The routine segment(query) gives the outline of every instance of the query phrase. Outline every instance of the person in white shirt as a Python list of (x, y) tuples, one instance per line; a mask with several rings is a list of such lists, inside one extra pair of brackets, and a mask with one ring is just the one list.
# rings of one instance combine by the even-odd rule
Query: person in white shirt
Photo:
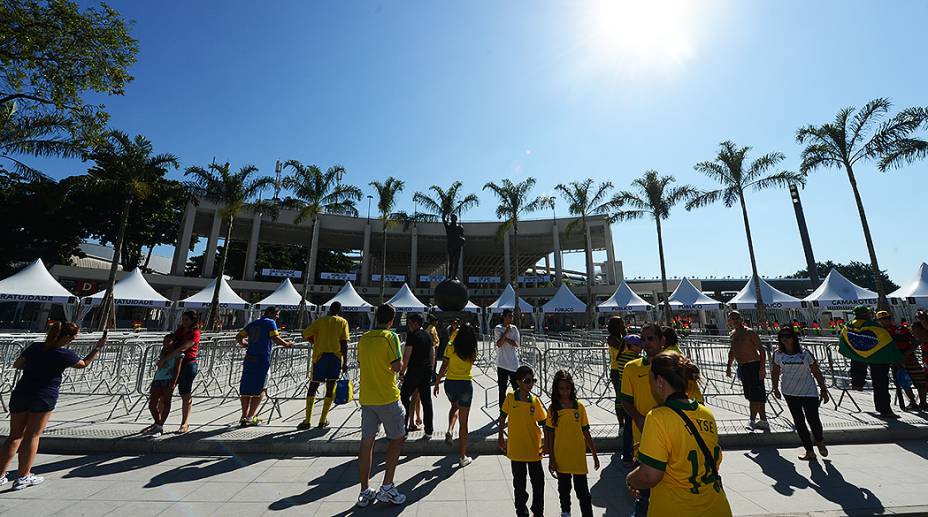
[(497, 349), (497, 367), (499, 394), (499, 407), (502, 408), (507, 392), (507, 385), (512, 386), (514, 391), (518, 389), (516, 382), (515, 374), (520, 365), (518, 353), (518, 348), (521, 344), (521, 337), (518, 329), (513, 323), (513, 310), (505, 309), (502, 314), (502, 323), (494, 327), (494, 338)]

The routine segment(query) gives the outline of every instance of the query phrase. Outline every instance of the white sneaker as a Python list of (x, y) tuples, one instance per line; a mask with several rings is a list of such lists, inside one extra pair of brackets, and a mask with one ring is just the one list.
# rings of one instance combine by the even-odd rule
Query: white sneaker
[(769, 423), (765, 420), (759, 420), (754, 426), (758, 429), (769, 431), (770, 427)]
[(356, 505), (359, 507), (367, 507), (376, 497), (376, 492), (370, 488), (368, 488), (360, 493), (357, 500)]
[(12, 488), (14, 490), (21, 490), (27, 488), (31, 486), (35, 486), (41, 484), (45, 481), (44, 477), (34, 475), (30, 473), (25, 476), (19, 478), (14, 481)]
[(376, 495), (377, 500), (381, 502), (389, 502), (396, 505), (404, 504), (406, 500), (406, 496), (402, 494), (396, 489), (394, 485), (382, 485)]
[(463, 468), (471, 464), (473, 461), (472, 459), (466, 456), (459, 458), (459, 464), (460, 468)]
[(7, 475), (5, 474), (0, 477), (0, 486), (2, 486), (8, 483), (9, 481), (9, 479)]

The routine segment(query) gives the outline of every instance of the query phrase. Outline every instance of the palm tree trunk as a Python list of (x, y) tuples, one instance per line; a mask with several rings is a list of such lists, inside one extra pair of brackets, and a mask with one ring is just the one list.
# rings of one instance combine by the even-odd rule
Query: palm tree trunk
[(234, 216), (230, 214), (227, 221), (227, 230), (219, 266), (218, 273), (215, 278), (215, 284), (207, 321), (207, 328), (215, 331), (218, 318), (220, 289), (225, 269), (231, 242), (231, 238)]
[(666, 325), (670, 325), (672, 320), (669, 302), (669, 294), (668, 290), (662, 235), (662, 230), (660, 218), (656, 217), (656, 225), (660, 267), (661, 273), (664, 321)]
[(513, 227), (514, 232), (513, 239), (513, 251), (515, 266), (513, 270), (513, 286), (515, 297), (513, 312), (513, 320), (518, 328), (521, 326), (521, 311), (518, 285), (519, 269), (519, 257), (518, 234), (518, 222), (517, 219)]
[(878, 296), (878, 309), (888, 311), (889, 307), (884, 285), (883, 286), (881, 271), (877, 259), (866, 215), (853, 170), (850, 164), (845, 164), (849, 181), (851, 185), (857, 206), (865, 239), (869, 254), (874, 282)]
[(113, 319), (113, 324), (115, 327), (115, 309), (113, 292), (116, 279), (116, 275), (120, 261), (120, 252), (122, 248), (128, 224), (131, 202), (131, 197), (127, 197), (124, 206), (116, 241), (114, 244), (114, 249), (109, 272), (106, 291), (100, 307), (99, 318), (97, 325), (97, 330), (104, 330), (107, 326), (108, 320), (112, 314)]
[(386, 253), (386, 245), (387, 241), (386, 230), (386, 222), (384, 222), (382, 242), (382, 265), (380, 283), (380, 303), (383, 304), (385, 295), (385, 275)]
[(587, 302), (587, 324), (588, 328), (592, 328), (594, 315), (593, 310), (594, 306), (593, 293), (593, 281), (595, 277), (593, 264), (592, 251), (592, 241), (586, 217), (584, 214), (583, 219), (583, 224), (585, 239), (585, 253), (587, 276), (588, 281), (586, 286)]
[(313, 220), (312, 231), (310, 234), (309, 241), (307, 245), (306, 264), (304, 274), (301, 299), (299, 303), (298, 310), (297, 328), (300, 329), (304, 328), (306, 312), (306, 299), (310, 282), (310, 262), (313, 251), (312, 247), (313, 235), (316, 229), (316, 220), (319, 216), (315, 216)]
[(743, 195), (739, 193), (740, 204), (742, 209), (743, 219), (748, 247), (752, 270), (752, 274), (755, 291), (757, 319), (758, 319), (758, 329), (767, 330), (768, 324), (765, 303), (762, 296), (762, 292), (757, 267), (752, 237), (746, 205)]

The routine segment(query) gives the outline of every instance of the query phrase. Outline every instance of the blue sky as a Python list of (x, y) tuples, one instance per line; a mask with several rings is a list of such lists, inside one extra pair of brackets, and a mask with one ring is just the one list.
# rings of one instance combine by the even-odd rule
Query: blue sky
[[(460, 2), (112, 2), (134, 24), (141, 51), (125, 96), (105, 99), (114, 128), (150, 137), (157, 151), (178, 154), (184, 167), (216, 160), (254, 164), (270, 175), (277, 159), (297, 159), (325, 167), (338, 162), (348, 169), (346, 180), (362, 186), (391, 174), (406, 181), (405, 202), (410, 210), (412, 192), (459, 179), (474, 193), (491, 180), (537, 178), (537, 194), (550, 193), (558, 182), (591, 177), (623, 188), (649, 168), (702, 188), (712, 185), (692, 169), (696, 162), (713, 158), (719, 142), (728, 138), (759, 153), (780, 151), (788, 155), (783, 167), (797, 170), (800, 148), (793, 139), (798, 126), (831, 120), (839, 108), (886, 95), (899, 107), (928, 104), (923, 20), (928, 19), (928, 2), (816, 1), (743, 2), (730, 0), (660, 4), (611, 1), (480, 1)], [(898, 284), (907, 280), (928, 256), (928, 245), (912, 224), (920, 219), (926, 161), (882, 175), (866, 162), (856, 170), (881, 264)], [(678, 208), (664, 226), (669, 276), (746, 276), (750, 270), (740, 212), (720, 205), (691, 212)], [(866, 250), (847, 178), (840, 170), (815, 172), (802, 196), (817, 260), (866, 260)], [(774, 190), (748, 196), (760, 273), (771, 276), (791, 273), (805, 265), (788, 191)], [(645, 220), (615, 225), (616, 253), (628, 278), (659, 273), (653, 221)], [(37, 163), (56, 178), (84, 171), (80, 161), (41, 160)], [(464, 219), (492, 219), (495, 199), (481, 192), (481, 205)], [(579, 255), (567, 265), (582, 267)]]

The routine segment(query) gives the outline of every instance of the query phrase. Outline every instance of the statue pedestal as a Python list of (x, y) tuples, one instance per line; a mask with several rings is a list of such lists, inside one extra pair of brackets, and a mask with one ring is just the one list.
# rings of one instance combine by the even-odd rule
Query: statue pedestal
[(468, 302), (468, 291), (466, 286), (460, 281), (455, 278), (450, 280), (446, 280), (438, 284), (435, 289), (433, 294), (436, 305), (443, 311), (450, 312), (455, 312), (462, 311)]

